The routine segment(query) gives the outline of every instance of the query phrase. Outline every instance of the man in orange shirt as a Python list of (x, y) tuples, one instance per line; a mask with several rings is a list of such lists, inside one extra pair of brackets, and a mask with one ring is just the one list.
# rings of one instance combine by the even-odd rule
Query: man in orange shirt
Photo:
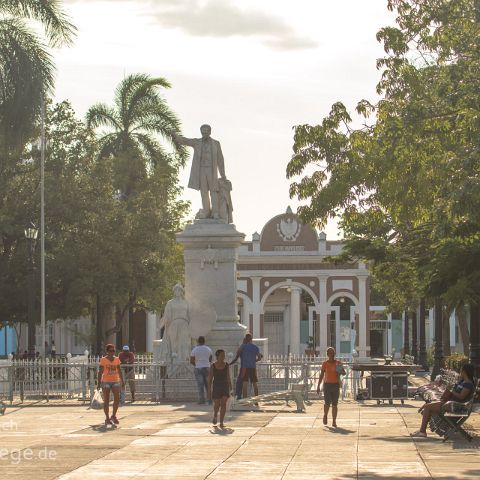
[(328, 361), (323, 362), (317, 388), (317, 394), (320, 394), (320, 386), (323, 380), (324, 384), (323, 390), (324, 394), (324, 409), (323, 424), (327, 426), (327, 418), (330, 406), (332, 406), (332, 425), (335, 429), (337, 426), (336, 421), (338, 409), (338, 404), (340, 388), (340, 375), (345, 375), (345, 371), (340, 361), (335, 359), (335, 350), (332, 346), (327, 349), (327, 353)]

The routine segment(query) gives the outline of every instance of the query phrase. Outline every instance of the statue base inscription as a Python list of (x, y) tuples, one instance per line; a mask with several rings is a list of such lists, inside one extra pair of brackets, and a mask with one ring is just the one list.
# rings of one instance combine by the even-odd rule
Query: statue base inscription
[(187, 225), (184, 231), (177, 235), (177, 242), (184, 246), (185, 273), (185, 297), (190, 309), (190, 334), (193, 340), (202, 335), (206, 337), (206, 343), (214, 351), (222, 347), (227, 354), (231, 353), (235, 354), (236, 350), (241, 343), (246, 332), (246, 327), (238, 323), (236, 275), (237, 251), (244, 238), (244, 234), (237, 231), (235, 226), (218, 219), (198, 219), (192, 224)]

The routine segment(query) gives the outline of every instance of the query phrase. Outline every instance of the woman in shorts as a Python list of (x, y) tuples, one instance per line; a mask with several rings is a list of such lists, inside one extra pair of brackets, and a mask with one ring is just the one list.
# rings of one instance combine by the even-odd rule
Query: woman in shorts
[[(120, 400), (120, 391), (125, 385), (120, 365), (121, 365), (120, 360), (115, 354), (115, 346), (112, 344), (106, 344), (106, 354), (100, 361), (97, 382), (97, 387), (98, 389), (102, 388), (104, 403), (104, 412), (106, 417), (105, 421), (105, 425), (119, 424), (116, 414), (117, 412)], [(109, 418), (109, 409), (110, 391), (113, 391), (113, 409), (112, 416)]]
[(455, 384), (451, 390), (448, 389), (444, 392), (440, 401), (427, 403), (420, 409), (423, 415), (420, 429), (411, 434), (412, 437), (423, 438), (427, 437), (426, 431), (431, 415), (440, 413), (444, 404), (449, 401), (453, 401), (463, 403), (468, 402), (472, 397), (475, 391), (474, 380), (475, 367), (471, 364), (464, 364), (461, 369), (459, 381)]
[(332, 346), (327, 349), (327, 353), (328, 361), (323, 362), (317, 388), (317, 393), (320, 394), (320, 386), (323, 380), (324, 382), (323, 388), (324, 398), (324, 407), (323, 424), (327, 426), (329, 408), (332, 406), (332, 425), (335, 429), (337, 426), (336, 421), (338, 409), (338, 404), (340, 389), (340, 375), (345, 375), (345, 371), (340, 361), (335, 359), (335, 350)]
[(217, 425), (217, 416), (220, 411), (220, 428), (224, 428), (224, 419), (226, 411), (226, 405), (229, 397), (232, 390), (232, 386), (229, 369), (229, 365), (225, 361), (225, 351), (222, 349), (215, 351), (216, 361), (211, 365), (208, 380), (208, 398), (214, 402), (214, 408), (213, 425)]

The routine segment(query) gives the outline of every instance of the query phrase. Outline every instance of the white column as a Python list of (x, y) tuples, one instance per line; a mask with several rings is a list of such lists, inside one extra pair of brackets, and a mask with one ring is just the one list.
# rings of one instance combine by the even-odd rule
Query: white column
[(291, 310), (290, 305), (285, 305), (284, 312), (283, 310), (284, 320), (283, 324), (284, 348), (284, 354), (287, 354), (290, 343), (290, 327), (289, 329), (290, 323), (290, 312)]
[(148, 311), (146, 321), (146, 348), (147, 352), (153, 352), (153, 341), (155, 340), (156, 332), (157, 316), (155, 312)]
[(366, 292), (366, 284), (367, 276), (365, 275), (358, 276), (359, 286), (359, 303), (358, 307), (359, 321), (359, 357), (362, 358), (367, 356), (367, 336), (369, 332), (367, 321), (367, 317)]
[(315, 311), (316, 313), (315, 307), (311, 307), (311, 305), (308, 309), (308, 333), (309, 337), (313, 336), (314, 335), (313, 324), (313, 316)]
[(449, 321), (450, 333), (450, 346), (452, 347), (456, 347), (455, 336), (456, 316), (455, 308), (451, 313)]
[(254, 338), (260, 338), (260, 316), (261, 312), (260, 303), (260, 285), (261, 277), (251, 277), (252, 283), (252, 297), (253, 331), (252, 333)]
[(300, 354), (300, 300), (301, 288), (293, 286), (291, 287), (290, 314), (290, 352), (293, 354)]
[(319, 324), (320, 342), (319, 347), (321, 355), (324, 355), (328, 346), (327, 329), (327, 316), (328, 312), (327, 305), (327, 283), (328, 275), (318, 275), (319, 283), (319, 309), (318, 313), (319, 317)]

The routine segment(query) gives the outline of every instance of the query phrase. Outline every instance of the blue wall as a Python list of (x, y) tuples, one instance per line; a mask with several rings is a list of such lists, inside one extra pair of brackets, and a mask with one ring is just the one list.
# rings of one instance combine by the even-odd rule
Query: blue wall
[(4, 356), (16, 351), (16, 333), (14, 327), (6, 327), (1, 329), (0, 330), (0, 355)]

